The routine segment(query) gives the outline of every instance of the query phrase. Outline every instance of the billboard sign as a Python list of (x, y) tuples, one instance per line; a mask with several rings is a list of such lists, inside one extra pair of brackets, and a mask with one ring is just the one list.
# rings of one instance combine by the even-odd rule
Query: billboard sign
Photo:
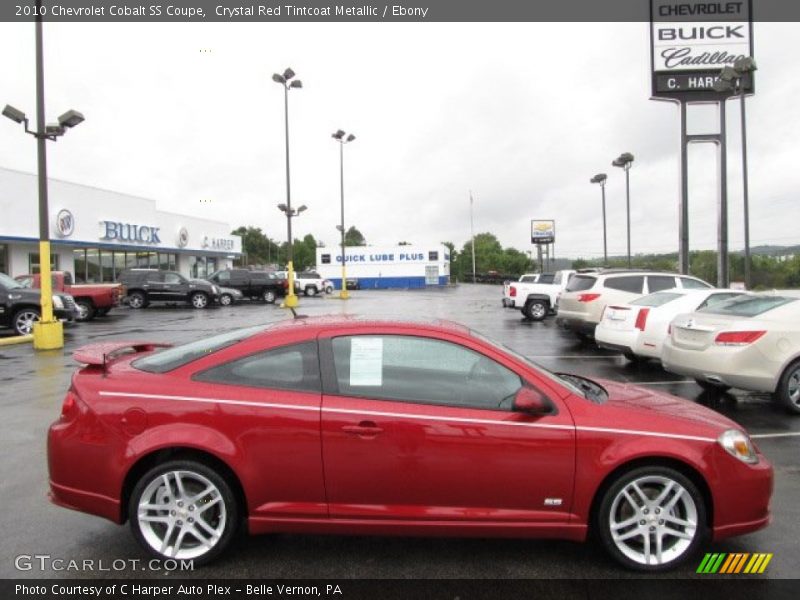
[[(724, 66), (732, 67), (737, 59), (753, 55), (752, 0), (651, 0), (651, 72), (653, 97), (681, 100), (717, 100), (728, 95), (714, 91), (712, 86)], [(754, 83), (752, 74), (748, 74), (742, 79), (746, 93), (754, 93)]]
[(555, 224), (554, 220), (531, 220), (531, 242), (534, 244), (545, 244), (554, 243), (555, 239)]

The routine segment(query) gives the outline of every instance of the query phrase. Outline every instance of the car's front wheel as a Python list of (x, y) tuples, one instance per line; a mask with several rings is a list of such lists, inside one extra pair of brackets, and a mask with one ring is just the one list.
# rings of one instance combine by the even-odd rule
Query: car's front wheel
[(198, 309), (207, 308), (209, 301), (208, 295), (202, 292), (194, 292), (191, 297), (190, 300), (193, 307)]
[(128, 298), (128, 304), (131, 308), (135, 309), (139, 309), (144, 308), (147, 304), (147, 300), (145, 294), (141, 292), (136, 291), (131, 293)]
[(794, 414), (800, 414), (800, 361), (795, 361), (787, 367), (782, 376), (778, 387), (775, 393), (775, 399), (781, 404), (790, 412)]
[(325, 289), (326, 294), (330, 294), (333, 293), (334, 289), (333, 286), (328, 285)]
[(189, 460), (169, 461), (146, 472), (136, 483), (129, 501), (129, 513), (132, 531), (138, 542), (149, 552), (162, 559), (193, 560), (195, 565), (208, 563), (222, 553), (232, 540), (238, 525), (238, 507), (230, 483), (217, 471), (202, 463)]
[(40, 314), (37, 308), (23, 308), (14, 314), (12, 321), (13, 323), (13, 327), (17, 335), (29, 335), (33, 333), (33, 324), (40, 320)]
[(78, 312), (76, 319), (77, 321), (82, 322), (93, 320), (97, 312), (93, 303), (87, 299), (77, 299), (75, 301)]
[(624, 473), (614, 481), (604, 494), (597, 515), (597, 528), (603, 544), (614, 559), (628, 568), (644, 571), (662, 571), (671, 569), (692, 555), (705, 538), (706, 530), (706, 511), (703, 498), (695, 485), (683, 474), (671, 468), (659, 466), (645, 466)]
[(315, 296), (317, 293), (317, 288), (313, 286), (307, 286), (304, 291), (305, 296)]
[(219, 301), (220, 305), (224, 306), (228, 306), (232, 304), (233, 302), (233, 298), (230, 294), (226, 293), (224, 293), (219, 297)]

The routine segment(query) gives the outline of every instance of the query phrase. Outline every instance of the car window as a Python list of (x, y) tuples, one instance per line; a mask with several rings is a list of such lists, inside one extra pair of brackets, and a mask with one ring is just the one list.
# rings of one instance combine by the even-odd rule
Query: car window
[(179, 284), (183, 282), (183, 278), (179, 274), (175, 273), (167, 273), (163, 275), (164, 283), (169, 284)]
[(216, 282), (223, 283), (231, 281), (231, 273), (228, 271), (221, 271), (216, 273), (213, 277)]
[(259, 325), (252, 327), (230, 331), (220, 335), (202, 339), (178, 346), (162, 350), (135, 360), (131, 363), (133, 367), (143, 371), (155, 373), (164, 373), (180, 367), (214, 352), (237, 343), (264, 330), (269, 326)]
[(546, 284), (550, 284), (554, 282), (555, 274), (551, 273), (540, 274), (539, 278), (537, 282), (540, 283)]
[(609, 277), (605, 280), (604, 285), (605, 288), (613, 289), (632, 293), (643, 294), (644, 276), (621, 276), (619, 277)]
[(683, 288), (688, 289), (708, 289), (713, 287), (713, 286), (703, 281), (687, 277), (679, 277)]
[(519, 281), (522, 283), (533, 283), (537, 281), (537, 276), (535, 275), (525, 275), (527, 276), (522, 276)]
[(650, 275), (647, 277), (648, 285), (648, 291), (652, 293), (675, 288), (678, 285), (674, 276), (660, 275)]
[(319, 364), (316, 342), (306, 342), (278, 348), (255, 354), (209, 369), (195, 375), (193, 379), (202, 381), (240, 386), (314, 392), (321, 392)]
[(390, 400), (485, 409), (511, 409), (514, 396), (523, 383), (517, 374), (478, 352), (450, 342), (419, 337), (386, 335), (340, 337), (333, 340), (334, 360), (339, 393), (350, 396), (359, 396)]
[(144, 278), (146, 282), (151, 283), (157, 283), (164, 282), (164, 273), (159, 272), (155, 271), (146, 273)]
[(723, 293), (717, 293), (709, 295), (703, 302), (699, 305), (698, 310), (709, 306), (713, 306), (720, 303), (742, 295), (742, 294), (734, 292), (727, 292)]
[(596, 281), (596, 277), (581, 275), (573, 275), (570, 279), (564, 291), (571, 292), (584, 291), (592, 288)]
[(33, 287), (34, 278), (29, 276), (25, 277), (21, 277), (16, 280), (16, 287), (31, 288)]
[(784, 305), (795, 301), (798, 299), (779, 296), (761, 296), (744, 295), (701, 309), (699, 312), (748, 317), (757, 316)]
[(629, 303), (632, 305), (654, 307), (661, 306), (676, 299), (683, 297), (685, 294), (678, 292), (656, 292), (634, 300)]

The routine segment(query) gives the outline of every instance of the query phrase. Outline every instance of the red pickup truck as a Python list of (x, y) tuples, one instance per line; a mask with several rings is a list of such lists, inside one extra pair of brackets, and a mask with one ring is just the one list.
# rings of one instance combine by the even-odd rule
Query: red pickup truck
[[(77, 321), (90, 321), (96, 316), (106, 315), (112, 308), (119, 305), (121, 284), (73, 284), (72, 276), (70, 272), (52, 271), (52, 282), (53, 292), (62, 292), (72, 295), (76, 303), (78, 311)], [(14, 277), (20, 284), (28, 288), (40, 288), (40, 274), (29, 274)]]

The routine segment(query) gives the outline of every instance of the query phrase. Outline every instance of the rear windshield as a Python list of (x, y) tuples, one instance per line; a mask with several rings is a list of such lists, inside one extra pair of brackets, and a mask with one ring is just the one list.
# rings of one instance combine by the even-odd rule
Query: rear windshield
[(522, 283), (531, 283), (536, 282), (538, 276), (534, 275), (530, 275), (528, 276), (522, 276), (519, 281)]
[(630, 304), (633, 305), (653, 307), (659, 307), (683, 296), (684, 294), (673, 292), (656, 292), (631, 301)]
[(549, 284), (553, 283), (554, 281), (555, 274), (551, 273), (544, 273), (539, 276), (538, 283)]
[(591, 289), (596, 281), (596, 277), (581, 275), (573, 275), (566, 286), (565, 291), (569, 292), (578, 291), (583, 291)]
[(781, 296), (755, 296), (748, 295), (736, 297), (730, 300), (700, 309), (698, 312), (728, 315), (747, 317), (752, 317), (757, 316), (781, 306), (796, 301), (796, 298), (789, 298)]
[(258, 326), (230, 331), (223, 334), (166, 349), (133, 361), (132, 366), (140, 370), (153, 373), (162, 373), (170, 371), (217, 351), (235, 344), (249, 337), (265, 330), (269, 326), (259, 325)]

